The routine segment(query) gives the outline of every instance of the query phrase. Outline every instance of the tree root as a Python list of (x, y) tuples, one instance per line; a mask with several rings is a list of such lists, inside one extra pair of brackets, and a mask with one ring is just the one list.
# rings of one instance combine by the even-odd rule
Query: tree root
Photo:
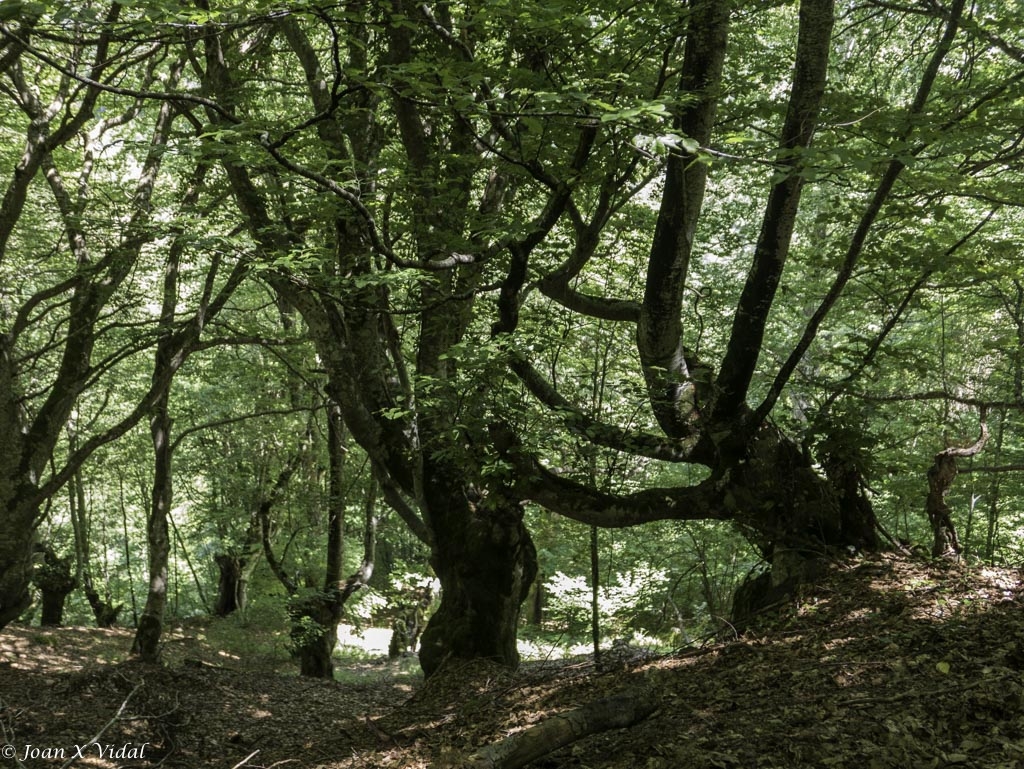
[(649, 690), (629, 690), (590, 703), (576, 710), (554, 716), (531, 728), (481, 749), (467, 760), (463, 769), (518, 769), (553, 751), (593, 734), (613, 729), (629, 727), (651, 715), (658, 707), (656, 699)]

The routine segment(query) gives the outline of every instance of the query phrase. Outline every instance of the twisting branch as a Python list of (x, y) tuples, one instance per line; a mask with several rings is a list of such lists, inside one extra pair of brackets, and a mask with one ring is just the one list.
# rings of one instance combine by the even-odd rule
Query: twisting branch
[(519, 438), (508, 424), (494, 423), (489, 427), (492, 444), (498, 452), (513, 468), (515, 493), (522, 499), (529, 499), (562, 516), (584, 523), (609, 528), (624, 528), (660, 520), (692, 520), (725, 519), (730, 516), (724, 496), (726, 492), (716, 479), (710, 478), (689, 487), (648, 488), (631, 494), (613, 494), (600, 491), (582, 483), (561, 476), (547, 468), (522, 448)]
[(137, 99), (177, 103), (181, 102), (199, 105), (212, 110), (228, 121), (238, 125), (240, 121), (215, 101), (194, 94), (136, 89), (112, 85), (78, 73), (34, 46), (4, 25), (0, 25), (0, 36), (9, 39), (27, 53), (66, 77), (96, 90)]
[(397, 255), (382, 239), (373, 215), (360, 200), (358, 193), (345, 187), (317, 172), (301, 166), (285, 157), (270, 139), (268, 134), (262, 134), (259, 140), (260, 144), (274, 160), (285, 168), (329, 191), (349, 204), (366, 225), (367, 231), (373, 250), (398, 267), (431, 270), (447, 270), (462, 264), (471, 264), (478, 260), (473, 255), (457, 253), (452, 253), (441, 259), (421, 260), (408, 260)]
[(557, 714), (526, 730), (483, 748), (468, 759), (467, 769), (519, 769), (563, 746), (571, 744), (589, 735), (609, 730), (629, 727), (651, 715), (659, 707), (658, 699), (648, 690), (627, 690), (605, 698), (591, 702), (573, 711)]
[[(935, 272), (935, 268), (927, 268), (907, 291), (897, 308), (871, 343), (857, 366), (845, 377), (827, 398), (819, 412), (822, 416), (827, 413), (838, 398), (846, 392), (850, 386), (870, 365), (887, 337), (898, 324), (913, 298)], [(943, 258), (948, 258), (964, 245), (988, 223), (1000, 207), (996, 206), (970, 231), (944, 252)]]
[(957, 459), (976, 456), (984, 449), (989, 437), (987, 422), (987, 409), (983, 406), (980, 410), (980, 436), (972, 445), (965, 447), (950, 447), (935, 455), (933, 464), (927, 474), (929, 490), (926, 502), (926, 511), (933, 530), (934, 539), (932, 553), (933, 557), (959, 557), (961, 548), (955, 526), (952, 520), (951, 510), (945, 500), (947, 494), (958, 472)]
[(645, 457), (672, 462), (687, 462), (691, 460), (693, 447), (697, 436), (696, 429), (688, 439), (667, 439), (651, 434), (631, 431), (599, 421), (587, 415), (558, 392), (526, 358), (516, 352), (509, 356), (509, 366), (536, 398), (559, 416), (569, 430), (599, 445)]

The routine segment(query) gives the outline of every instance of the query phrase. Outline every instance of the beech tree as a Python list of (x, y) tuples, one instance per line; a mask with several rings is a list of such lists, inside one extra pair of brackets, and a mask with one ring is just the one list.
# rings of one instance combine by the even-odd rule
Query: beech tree
[[(195, 344), (206, 322), (221, 308), (245, 274), (246, 264), (239, 260), (227, 279), (217, 270), (221, 260), (214, 258), (201, 299), (191, 310), (181, 310), (172, 327), (165, 326), (161, 363), (138, 395), (102, 400), (88, 420), (94, 427), (93, 435), (80, 435), (73, 453), (60, 446), (66, 424), (84, 392), (126, 390), (125, 362), (154, 344), (159, 327), (134, 302), (144, 295), (155, 244), (167, 233), (154, 216), (162, 201), (158, 181), (165, 170), (175, 112), (169, 103), (152, 111), (142, 96), (120, 96), (126, 73), (134, 73), (137, 92), (174, 87), (181, 65), (168, 65), (162, 44), (116, 34), (123, 7), (114, 2), (100, 16), (90, 12), (81, 24), (62, 7), (46, 22), (56, 22), (61, 32), (35, 37), (46, 5), (18, 5), (1, 17), (5, 128), (25, 137), (0, 204), (0, 262), (4, 285), (0, 347), (0, 426), (5, 437), (0, 449), (0, 583), (0, 627), (16, 618), (28, 607), (34, 538), (46, 501), (66, 483), (97, 448), (120, 437), (148, 415)], [(127, 144), (135, 150), (116, 155), (109, 147)]]
[[(333, 381), (348, 428), (371, 457), (390, 502), (431, 547), (443, 601), (424, 634), (421, 658), (428, 675), (447, 657), (489, 656), (514, 664), (517, 608), (534, 573), (532, 547), (520, 515), (526, 499), (597, 526), (629, 526), (663, 518), (736, 520), (772, 563), (775, 588), (806, 578), (816, 558), (836, 547), (877, 545), (874, 516), (856, 468), (836, 454), (818, 468), (799, 435), (788, 435), (772, 420), (777, 405), (860, 266), (884, 247), (879, 226), (911, 204), (939, 193), (926, 167), (950, 162), (943, 145), (980, 104), (1006, 104), (1012, 80), (969, 80), (973, 48), (988, 32), (966, 17), (963, 2), (932, 13), (846, 9), (838, 32), (834, 2), (805, 0), (794, 10), (701, 2), (619, 10), (596, 4), (571, 10), (536, 6), (363, 4), (291, 13), (242, 27), (211, 20), (201, 30), (209, 132), (224, 146), (222, 165), (251, 236), (270, 265), (261, 275), (300, 313)], [(530, 336), (552, 302), (582, 318), (631, 326), (650, 418), (626, 425), (585, 413), (530, 359)], [(573, 435), (632, 456), (707, 468), (698, 482), (612, 495), (588, 484), (584, 472), (555, 472), (543, 459), (551, 443), (522, 431), (532, 406), (513, 393), (509, 373)], [(699, 351), (685, 298), (704, 279), (702, 259), (717, 255), (716, 227), (752, 229), (751, 241), (722, 257), (741, 276), (728, 320)], [(660, 182), (658, 211), (643, 257), (619, 268), (641, 272), (636, 294), (619, 296), (586, 288), (653, 179)], [(794, 257), (832, 272), (825, 284), (804, 289), (802, 327), (764, 357), (768, 324), (788, 310), (779, 290)], [(906, 75), (866, 97), (863, 54), (843, 60), (836, 51), (877, 38), (901, 46), (914, 36), (932, 41), (925, 49), (904, 47)], [(948, 260), (980, 233), (988, 213), (965, 205), (959, 230), (947, 233), (942, 252)], [(753, 189), (746, 210), (726, 202), (710, 215), (704, 198), (732, 193), (731, 175)], [(302, 71), (304, 93), (283, 86), (271, 100), (253, 69), (290, 84), (289, 72)], [(784, 52), (758, 66), (758, 24), (770, 29)], [(749, 72), (764, 80), (772, 95), (762, 101), (738, 89)], [(848, 203), (831, 211), (821, 203), (841, 190)], [(829, 243), (813, 247), (823, 226)]]
[[(840, 549), (878, 547), (877, 523), (868, 486), (872, 455), (866, 384), (904, 386), (928, 368), (927, 343), (908, 354), (909, 317), (932, 319), (931, 299), (980, 279), (982, 254), (1002, 266), (991, 280), (1005, 286), (1014, 276), (999, 248), (1018, 229), (1011, 185), (1018, 179), (1021, 42), (993, 3), (774, 3), (663, 0), (626, 7), (600, 0), (575, 3), (367, 0), (331, 5), (216, 4), (136, 3), (129, 21), (117, 9), (88, 41), (97, 71), (77, 81), (30, 39), (34, 18), (7, 18), (3, 61), (15, 76), (26, 56), (56, 81), (65, 75), (85, 116), (101, 93), (150, 108), (121, 122), (153, 126), (151, 164), (161, 163), (159, 113), (190, 138), (177, 147), (185, 166), (208, 169), (222, 225), (244, 244), (258, 277), (303, 324), (347, 432), (368, 456), (382, 495), (431, 553), (442, 601), (423, 635), (421, 665), (433, 675), (447, 658), (487, 657), (515, 665), (518, 611), (536, 571), (536, 553), (522, 513), (529, 502), (594, 527), (629, 527), (660, 520), (730, 520), (756, 545), (772, 569), (738, 601), (747, 608), (814, 575), (821, 558)], [(146, 29), (170, 63), (157, 78), (103, 88), (110, 57), (91, 47), (135, 38)], [(91, 287), (98, 297), (80, 323), (92, 330), (109, 283), (84, 267), (75, 282), (26, 300), (23, 328), (39, 304)], [(600, 400), (577, 381), (602, 337), (614, 339), (602, 370), (616, 382)], [(32, 99), (22, 96), (29, 174), (44, 168), (45, 150), (35, 159)], [(57, 445), (53, 437), (25, 462), (33, 487)], [(25, 540), (6, 557), (4, 574), (26, 574)], [(142, 403), (159, 410), (167, 376), (156, 376)], [(125, 233), (159, 230), (140, 205)], [(38, 136), (51, 153), (82, 130)], [(57, 383), (67, 390), (92, 381), (81, 366)], [(11, 577), (9, 616), (17, 615), (21, 577)], [(614, 483), (594, 473), (596, 455), (608, 458)], [(6, 199), (0, 222), (17, 222), (17, 206)], [(40, 425), (67, 419), (64, 399)], [(974, 375), (944, 368), (942, 386)], [(1006, 313), (978, 294), (993, 320)], [(34, 512), (11, 523), (26, 532)]]
[[(565, 400), (524, 356), (512, 355), (510, 364), (538, 400), (568, 415), (568, 426), (605, 445), (655, 459), (700, 464), (709, 472), (699, 483), (610, 495), (552, 471), (522, 448), (516, 435), (503, 428), (498, 438), (516, 469), (516, 491), (577, 520), (609, 526), (633, 525), (658, 518), (724, 518), (740, 523), (773, 567), (757, 590), (778, 591), (813, 574), (815, 559), (839, 547), (875, 548), (875, 518), (851, 453), (820, 457), (820, 468), (799, 435), (787, 435), (772, 418), (797, 369), (817, 353), (816, 341), (859, 269), (885, 270), (885, 248), (897, 232), (920, 233), (922, 223), (906, 214), (914, 202), (957, 195), (945, 188), (949, 141), (982, 103), (997, 103), (1017, 87), (1008, 79), (968, 83), (978, 66), (972, 50), (995, 33), (984, 28), (985, 13), (956, 2), (931, 12), (850, 9), (812, 0), (801, 2), (790, 72), (774, 71), (768, 87), (786, 94), (777, 118), (736, 106), (729, 66), (744, 68), (742, 52), (729, 42), (742, 4), (693, 3), (689, 9), (673, 128), (681, 138), (668, 155), (658, 219), (644, 267), (645, 289), (639, 301), (615, 300), (593, 294), (543, 291), (554, 273), (538, 278), (536, 287), (577, 313), (635, 325), (638, 364), (644, 375), (651, 412), (662, 435), (629, 434), (593, 419)], [(716, 255), (720, 234), (702, 224), (723, 225), (721, 213), (706, 214), (710, 178), (726, 176), (741, 163), (740, 175), (764, 186), (756, 235), (743, 253), (725, 256), (732, 265), (746, 265), (728, 324), (718, 331), (715, 350), (694, 348), (696, 312), (688, 312), (683, 297), (704, 279), (698, 257)], [(905, 75), (885, 88), (874, 83), (874, 104), (855, 99), (864, 74), (851, 66), (878, 49), (866, 40), (872, 32), (892, 44), (896, 18), (932, 43), (901, 60)], [(993, 207), (972, 205), (961, 198), (963, 217), (940, 238), (929, 231), (936, 253), (923, 255), (908, 297), (962, 254), (992, 221)], [(795, 256), (832, 274), (818, 295), (806, 282), (799, 300), (806, 313), (797, 332), (784, 333), (785, 346), (768, 350), (768, 324), (787, 317), (787, 296), (779, 290)], [(844, 384), (863, 372), (895, 323), (899, 313), (861, 348)], [(572, 277), (587, 275), (601, 251), (581, 248), (578, 236), (576, 258), (565, 267)], [(820, 197), (839, 193), (847, 199), (840, 218), (822, 209)], [(875, 133), (856, 116), (872, 110), (886, 113)], [(834, 398), (818, 409), (816, 429), (829, 432), (828, 412)], [(867, 51), (843, 58), (836, 49), (866, 42)], [(990, 163), (1009, 167), (1014, 155), (995, 150)], [(739, 147), (758, 147), (763, 154), (726, 152), (728, 138)], [(776, 146), (769, 149), (754, 131), (777, 137)], [(734, 30), (746, 44), (750, 33)]]

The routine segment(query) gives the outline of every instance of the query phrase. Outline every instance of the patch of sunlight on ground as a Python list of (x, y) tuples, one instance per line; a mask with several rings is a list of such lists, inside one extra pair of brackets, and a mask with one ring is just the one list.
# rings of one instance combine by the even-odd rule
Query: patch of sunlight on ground
[[(338, 628), (338, 653), (342, 655), (349, 653), (364, 654), (371, 657), (384, 656), (388, 654), (392, 631), (387, 628), (364, 628), (360, 629), (350, 625), (340, 624)], [(519, 653), (523, 659), (535, 660), (544, 659), (559, 659), (565, 657), (590, 654), (592, 650), (591, 645), (584, 643), (569, 645), (519, 639), (518, 644)]]
[(584, 643), (569, 645), (527, 640), (521, 638), (516, 642), (522, 660), (536, 660), (557, 659), (593, 653), (593, 645)]
[[(572, 644), (556, 643), (518, 638), (517, 645), (521, 658), (525, 660), (538, 660), (559, 659), (591, 655), (593, 651), (593, 646), (591, 642)], [(628, 642), (628, 647), (635, 650), (653, 650), (664, 649), (664, 643), (653, 637), (649, 637), (635, 632), (629, 639), (621, 639)], [(606, 651), (620, 641), (606, 637), (601, 641), (601, 648)]]
[[(392, 632), (389, 628), (358, 628), (342, 623), (338, 627), (338, 648), (336, 652), (342, 656), (349, 654), (364, 654), (370, 657), (387, 656)], [(590, 643), (569, 644), (519, 638), (517, 644), (521, 658), (525, 660), (547, 660), (589, 655), (594, 651)], [(653, 649), (662, 645), (657, 639), (635, 635), (628, 640), (631, 647)], [(602, 648), (607, 649), (613, 642), (606, 638), (602, 643)]]

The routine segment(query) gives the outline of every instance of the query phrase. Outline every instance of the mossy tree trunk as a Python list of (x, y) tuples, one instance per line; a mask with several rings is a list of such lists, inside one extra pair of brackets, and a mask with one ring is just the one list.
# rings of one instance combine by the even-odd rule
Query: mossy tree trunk
[(524, 524), (522, 506), (513, 499), (494, 492), (486, 497), (467, 498), (466, 489), (451, 477), (452, 468), (428, 468), (426, 493), (433, 527), (432, 565), (441, 583), (440, 606), (430, 618), (421, 637), (420, 664), (426, 676), (434, 675), (447, 659), (492, 659), (515, 669), (519, 661), (516, 639), (521, 606), (536, 575), (537, 561), (534, 545)]
[(334, 671), (332, 657), (337, 641), (337, 628), (341, 612), (341, 603), (336, 591), (314, 593), (292, 598), (289, 602), (289, 615), (291, 622), (290, 637), (294, 654), (299, 658), (301, 676), (319, 678), (332, 678)]

